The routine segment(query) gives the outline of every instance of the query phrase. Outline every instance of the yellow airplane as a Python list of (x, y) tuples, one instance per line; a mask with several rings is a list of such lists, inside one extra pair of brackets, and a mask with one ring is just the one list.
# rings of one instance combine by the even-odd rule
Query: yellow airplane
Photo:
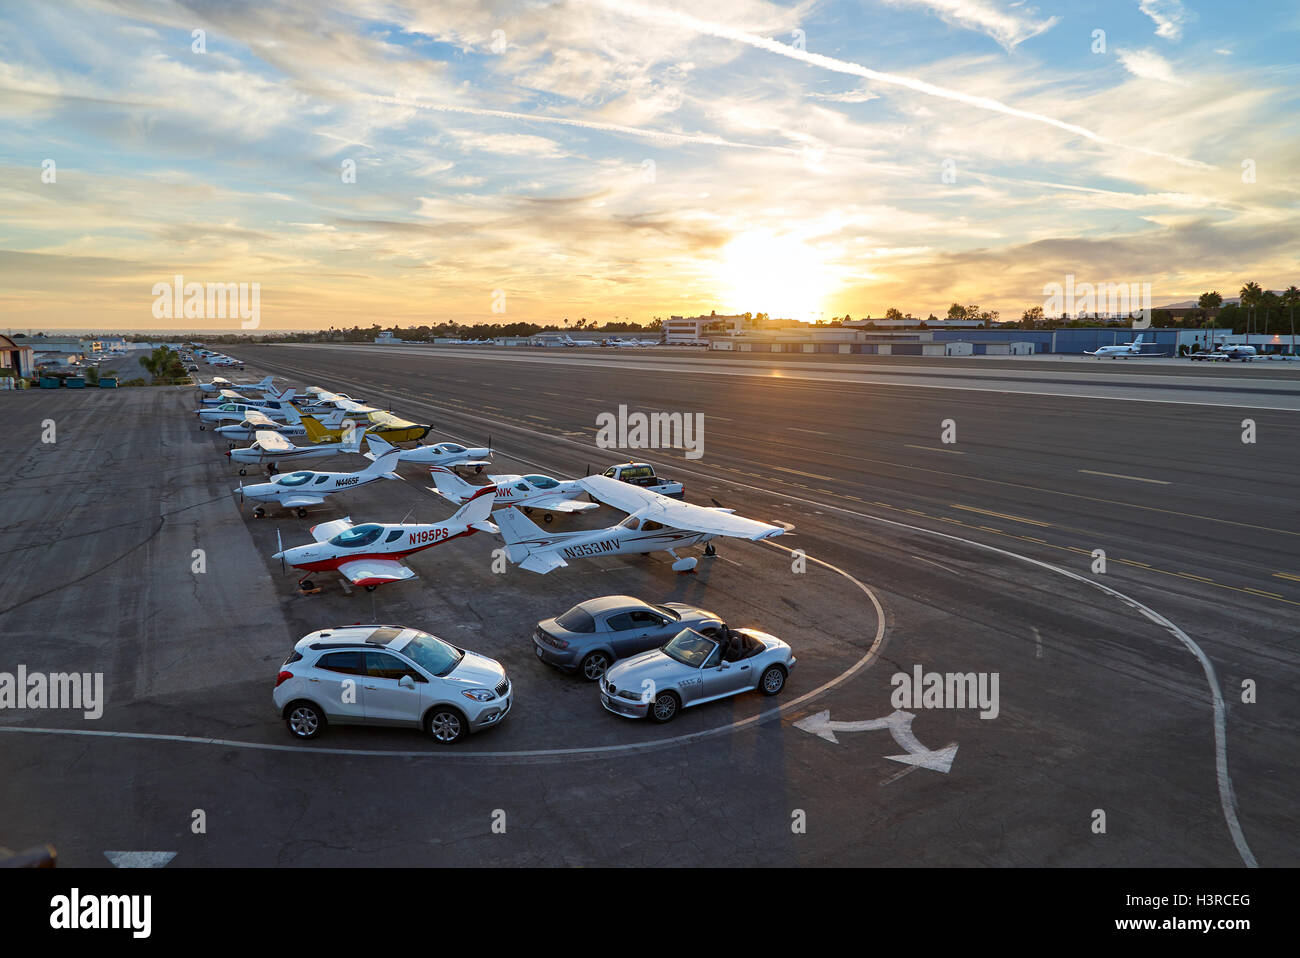
[(365, 418), (343, 423), (339, 428), (328, 427), (312, 416), (302, 416), (302, 424), (307, 430), (307, 434), (313, 443), (337, 443), (349, 438), (364, 422), (366, 435), (374, 435), (389, 443), (417, 441), (426, 436), (431, 429), (431, 425), (421, 425), (403, 419), (383, 410), (368, 409), (353, 411), (357, 413), (365, 412)]

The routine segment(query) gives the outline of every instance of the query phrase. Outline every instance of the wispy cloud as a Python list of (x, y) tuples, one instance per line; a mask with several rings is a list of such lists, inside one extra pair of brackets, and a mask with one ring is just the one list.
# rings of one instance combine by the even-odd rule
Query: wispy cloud
[(1151, 18), (1156, 25), (1156, 36), (1173, 41), (1182, 40), (1184, 25), (1193, 17), (1180, 0), (1139, 0), (1139, 7), (1142, 13)]
[(1153, 80), (1172, 85), (1184, 85), (1176, 76), (1170, 63), (1158, 53), (1150, 49), (1128, 49), (1118, 48), (1116, 54), (1124, 68), (1136, 77)]
[(1061, 18), (1034, 19), (1036, 12), (1017, 3), (1008, 5), (991, 0), (884, 0), (896, 6), (910, 6), (928, 8), (948, 22), (961, 27), (977, 30), (991, 37), (1006, 49), (1012, 49), (1021, 43), (1052, 28)]

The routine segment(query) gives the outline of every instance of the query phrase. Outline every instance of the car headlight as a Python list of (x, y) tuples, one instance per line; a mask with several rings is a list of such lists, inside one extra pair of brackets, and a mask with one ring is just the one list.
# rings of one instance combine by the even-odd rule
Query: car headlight
[(489, 701), (495, 698), (495, 694), (491, 690), (479, 688), (477, 689), (463, 690), (461, 694), (476, 701), (483, 702)]

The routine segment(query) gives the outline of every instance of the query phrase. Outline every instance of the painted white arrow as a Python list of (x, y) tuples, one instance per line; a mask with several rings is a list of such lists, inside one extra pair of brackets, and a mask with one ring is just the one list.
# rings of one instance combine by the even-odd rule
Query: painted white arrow
[(119, 868), (159, 868), (164, 867), (176, 856), (177, 852), (159, 851), (104, 851), (105, 855), (113, 866)]
[(857, 721), (832, 721), (828, 709), (792, 723), (795, 727), (815, 735), (829, 742), (839, 744), (834, 732), (866, 731), (888, 729), (898, 745), (905, 749), (907, 754), (886, 756), (887, 759), (914, 766), (926, 768), (946, 774), (950, 771), (958, 746), (955, 742), (938, 750), (930, 750), (917, 739), (910, 728), (915, 714), (898, 710), (883, 718)]

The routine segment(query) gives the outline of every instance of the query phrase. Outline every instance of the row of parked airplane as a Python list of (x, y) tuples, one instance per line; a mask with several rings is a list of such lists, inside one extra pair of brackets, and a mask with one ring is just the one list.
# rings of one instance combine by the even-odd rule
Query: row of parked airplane
[(658, 346), (662, 344), (657, 340), (638, 340), (634, 338), (617, 338), (611, 337), (600, 341), (592, 340), (575, 340), (566, 334), (560, 340), (565, 347), (620, 347), (625, 348)]
[[(334, 570), (352, 583), (371, 591), (381, 584), (413, 578), (416, 574), (401, 561), (409, 555), (480, 532), (502, 537), (509, 561), (540, 575), (567, 566), (572, 559), (666, 551), (672, 558), (674, 572), (694, 572), (699, 560), (677, 551), (704, 543), (706, 557), (717, 554), (711, 540), (723, 536), (759, 541), (785, 533), (789, 528), (742, 517), (727, 508), (689, 504), (613, 477), (623, 474), (618, 466), (604, 474), (564, 480), (541, 474), (490, 474), (486, 485), (473, 485), (455, 471), (470, 468), (477, 474), (491, 464), (492, 446), (476, 448), (448, 442), (400, 448), (384, 434), (386, 423), (370, 417), (374, 410), (355, 399), (314, 387), (306, 391), (312, 401), (299, 408), (292, 389), (277, 390), (271, 376), (258, 382), (238, 384), (220, 380), (202, 384), (203, 393), (217, 393), (196, 412), (214, 422), (239, 419), (214, 430), (232, 443), (226, 454), (241, 465), (241, 476), (249, 464), (269, 464), (268, 481), (236, 488), (241, 504), (255, 501), (254, 515), (261, 518), (272, 504), (306, 517), (308, 507), (320, 505), (333, 495), (381, 480), (403, 480), (397, 469), (403, 462), (427, 468), (434, 485), (428, 490), (458, 507), (447, 520), (431, 523), (353, 523), (350, 516), (311, 527), (312, 543), (286, 548), (278, 531), (279, 548), (273, 557), (304, 573), (299, 587), (310, 591), (312, 574)], [(556, 533), (534, 524), (527, 514), (543, 512), (548, 525), (554, 514), (586, 513), (606, 505), (627, 515), (612, 526)], [(298, 471), (280, 475), (274, 463), (341, 453), (362, 455), (370, 464), (354, 472)], [(252, 446), (235, 449), (233, 439), (255, 436)], [(297, 447), (289, 437), (302, 435), (311, 443)]]
[[(1101, 346), (1095, 351), (1085, 351), (1086, 355), (1102, 358), (1161, 358), (1168, 353), (1142, 352), (1145, 334), (1139, 334), (1134, 341), (1124, 344)], [(1191, 360), (1228, 361), (1235, 359), (1250, 361), (1257, 355), (1256, 348), (1250, 345), (1218, 343), (1213, 350), (1188, 354)]]

